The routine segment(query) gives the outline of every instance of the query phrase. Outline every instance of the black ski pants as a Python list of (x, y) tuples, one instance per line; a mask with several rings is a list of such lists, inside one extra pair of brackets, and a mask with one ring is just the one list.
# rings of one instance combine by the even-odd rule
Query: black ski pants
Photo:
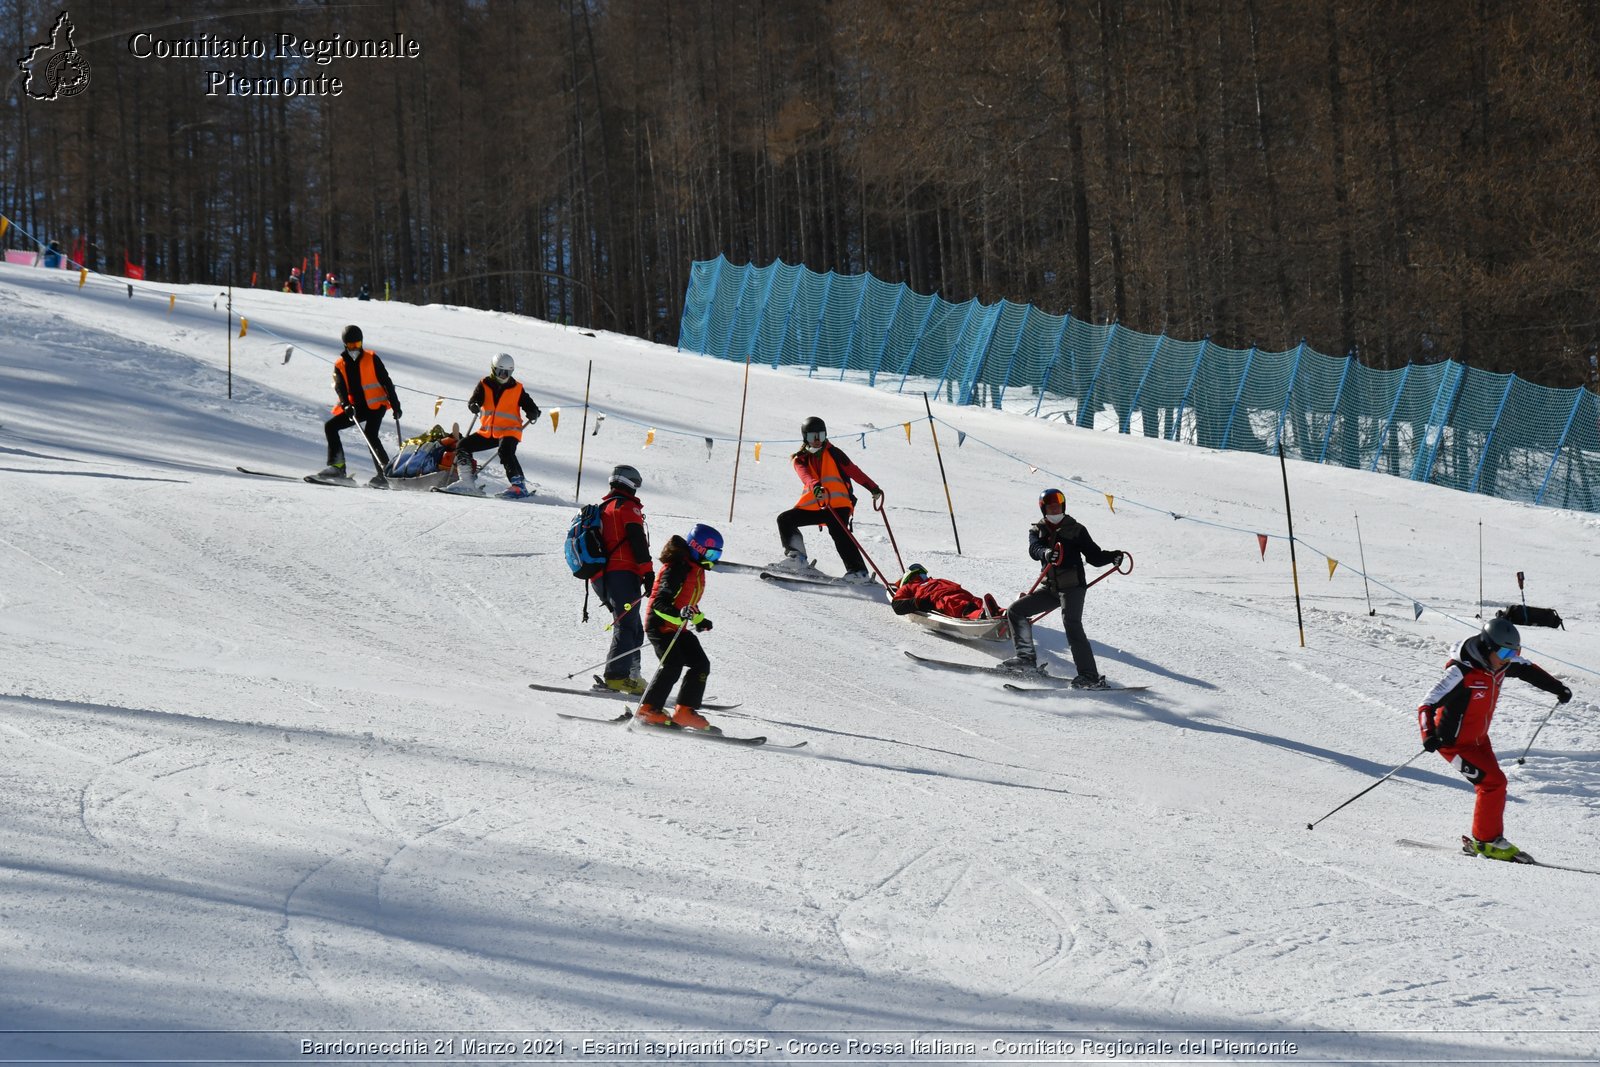
[(642, 577), (632, 571), (617, 570), (603, 573), (591, 583), (601, 603), (612, 615), (614, 620), (607, 664), (604, 669), (605, 679), (624, 679), (640, 673), (643, 632), (642, 618), (644, 591)]
[(505, 436), (495, 439), (479, 433), (474, 433), (461, 440), (457, 450), (471, 454), (498, 446), (498, 454), (503, 463), (508, 480), (522, 477), (524, 472), (516, 455), (519, 442), (515, 437)]
[(849, 530), (852, 510), (847, 508), (815, 509), (805, 509), (796, 507), (777, 516), (777, 522), (780, 538), (786, 549), (790, 546), (791, 537), (800, 535), (803, 527), (822, 525), (827, 528), (846, 571), (853, 572), (866, 569), (866, 564)]
[[(344, 412), (325, 421), (325, 434), (328, 446), (328, 465), (345, 462), (345, 454), (340, 435), (341, 431), (356, 425), (357, 421), (353, 412), (347, 407)], [(378, 474), (385, 474), (389, 461), (389, 456), (380, 441), (378, 432), (388, 409), (380, 408), (371, 411), (360, 423), (362, 431), (378, 460)]]
[(659, 659), (658, 668), (640, 702), (659, 708), (668, 708), (666, 697), (686, 669), (687, 673), (679, 690), (676, 704), (698, 709), (703, 702), (710, 663), (695, 632), (687, 626), (680, 631), (676, 628), (661, 630), (652, 628), (647, 631), (647, 636)]
[(1037, 654), (1032, 632), (1031, 616), (1055, 606), (1059, 600), (1066, 637), (1078, 674), (1091, 678), (1099, 676), (1092, 647), (1083, 627), (1082, 618), (1087, 589), (1080, 585), (1057, 592), (1042, 589), (1026, 595), (1010, 605), (1006, 612), (1017, 655), (1037, 659)]

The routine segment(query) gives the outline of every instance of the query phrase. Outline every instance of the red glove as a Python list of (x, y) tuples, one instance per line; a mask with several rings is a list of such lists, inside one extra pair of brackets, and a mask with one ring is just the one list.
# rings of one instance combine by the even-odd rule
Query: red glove
[(1435, 729), (1434, 720), (1435, 708), (1430, 705), (1420, 705), (1417, 712), (1420, 732), (1424, 749), (1430, 752), (1437, 751), (1441, 746), (1441, 741)]

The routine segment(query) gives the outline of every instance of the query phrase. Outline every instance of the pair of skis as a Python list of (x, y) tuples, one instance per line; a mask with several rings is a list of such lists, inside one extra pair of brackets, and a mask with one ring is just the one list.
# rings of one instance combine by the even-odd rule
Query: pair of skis
[[(350, 478), (331, 478), (314, 475), (296, 476), (258, 470), (237, 466), (235, 470), (246, 475), (291, 481), (300, 480), (310, 484), (352, 488), (367, 487), (381, 489), (390, 489), (387, 485), (369, 485)], [(531, 501), (537, 491), (537, 486), (520, 495), (509, 495), (505, 492), (490, 494), (485, 491), (474, 492), (453, 490), (448, 486), (438, 486), (428, 491), (449, 495), (482, 498), (493, 498), (514, 501)]]
[[(610, 718), (602, 718), (564, 713), (557, 713), (559, 718), (603, 725), (627, 725), (644, 731), (747, 747), (759, 747), (769, 744), (766, 736), (732, 736), (713, 730), (709, 731), (686, 728), (673, 723), (661, 724), (649, 724), (634, 718), (633, 709), (629, 707), (621, 715)], [(797, 749), (808, 745), (807, 740), (790, 744), (776, 744), (769, 747), (788, 749)]]
[[(1502, 861), (1517, 865), (1537, 866), (1555, 870), (1594, 875), (1600, 875), (1600, 871), (1538, 860), (1525, 852), (1519, 852), (1511, 861)], [(1442, 851), (1456, 851), (1449, 846), (1431, 842), (1402, 838), (1395, 843), (1408, 847)], [(1479, 854), (1473, 846), (1473, 840), (1470, 836), (1462, 835), (1460, 852), (1469, 857), (1478, 858)]]
[(1025, 686), (1006, 682), (1003, 687), (1010, 691), (1027, 694), (1051, 694), (1063, 692), (1097, 693), (1104, 692), (1136, 692), (1148, 690), (1150, 686), (1118, 686), (1108, 685), (1091, 688), (1073, 688), (1068, 679), (1046, 673), (1042, 670), (1027, 670), (1006, 668), (995, 665), (970, 664), (921, 656), (908, 650), (902, 650), (907, 657), (920, 664), (938, 669), (997, 675), (1006, 677), (1049, 681), (1059, 684), (1042, 687)]

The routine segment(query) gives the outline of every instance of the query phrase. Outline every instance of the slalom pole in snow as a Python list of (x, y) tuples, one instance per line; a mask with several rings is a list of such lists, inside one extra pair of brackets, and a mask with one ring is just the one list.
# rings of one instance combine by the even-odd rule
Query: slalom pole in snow
[(1536, 728), (1527, 745), (1522, 755), (1518, 757), (1517, 762), (1519, 766), (1525, 764), (1526, 757), (1538, 735), (1542, 730), (1545, 724), (1550, 720), (1554, 713), (1560, 706), (1559, 699), (1552, 707)]
[(749, 376), (753, 347), (747, 354), (745, 362), (743, 392), (742, 390), (740, 420), (735, 452), (735, 460), (730, 491), (730, 505), (728, 519), (729, 523), (733, 521), (740, 461), (742, 450), (743, 431), (745, 426)]
[(1428, 750), (1424, 748), (1403, 763), (1395, 767), (1382, 777), (1315, 821), (1307, 824), (1307, 830), (1313, 830), (1314, 826), (1366, 794), (1412, 763)]
[(1368, 583), (1364, 553), (1364, 546), (1359, 525), (1359, 517), (1358, 512), (1355, 516), (1355, 522), (1358, 535), (1358, 546), (1360, 550), (1362, 575), (1369, 609), (1369, 616), (1375, 616), (1375, 610), (1372, 606), (1370, 596), (1370, 587)]
[(1304, 626), (1300, 591), (1298, 583), (1298, 574), (1290, 497), (1285, 456), (1281, 440), (1278, 444), (1278, 453), (1284, 489), (1291, 561), (1291, 567), (1295, 597), (1300, 647), (1305, 648)]
[(580, 499), (585, 446), (587, 434), (587, 423), (590, 400), (590, 384), (592, 380), (593, 359), (588, 362), (586, 381), (583, 415), (579, 441), (580, 445), (574, 500)]
[(954, 514), (953, 503), (944, 466), (942, 460), (942, 452), (939, 445), (935, 424), (927, 394), (923, 392), (925, 408), (935, 447), (936, 455), (947, 502), (947, 508), (950, 515), (957, 554), (961, 554), (959, 535)]

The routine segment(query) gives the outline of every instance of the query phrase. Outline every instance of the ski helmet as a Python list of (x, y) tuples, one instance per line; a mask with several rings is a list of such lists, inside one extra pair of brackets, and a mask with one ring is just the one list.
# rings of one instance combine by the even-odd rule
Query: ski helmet
[(818, 451), (827, 441), (827, 430), (824, 420), (819, 417), (811, 416), (804, 420), (801, 427), (803, 446), (810, 451)]
[(698, 564), (709, 569), (720, 559), (724, 543), (722, 535), (715, 528), (702, 523), (695, 525), (686, 539), (693, 559)]
[(1064, 510), (1066, 505), (1066, 499), (1063, 491), (1058, 488), (1049, 488), (1040, 493), (1038, 501), (1041, 514), (1047, 514), (1047, 507), (1058, 506)]
[(926, 578), (929, 576), (926, 568), (919, 563), (913, 563), (906, 571), (899, 584), (903, 585), (910, 582)]
[(514, 362), (511, 354), (502, 352), (495, 357), (491, 365), (491, 372), (495, 379), (502, 382), (507, 381), (511, 378), (514, 370)]
[(345, 327), (342, 334), (342, 342), (347, 346), (353, 344), (360, 345), (363, 341), (363, 334), (361, 329), (357, 325), (351, 324)]
[(1508, 620), (1502, 617), (1497, 617), (1490, 620), (1484, 627), (1480, 635), (1486, 653), (1494, 656), (1496, 660), (1504, 661), (1520, 653), (1522, 644), (1519, 629)]
[(635, 467), (625, 464), (620, 464), (614, 467), (609, 480), (610, 486), (622, 486), (636, 492), (642, 485), (642, 475)]

